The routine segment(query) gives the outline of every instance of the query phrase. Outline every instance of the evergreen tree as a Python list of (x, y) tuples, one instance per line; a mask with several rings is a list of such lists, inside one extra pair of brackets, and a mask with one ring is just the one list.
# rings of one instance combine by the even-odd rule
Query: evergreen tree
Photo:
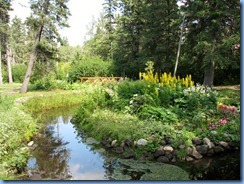
[(105, 3), (103, 4), (104, 8), (104, 19), (105, 23), (106, 37), (107, 43), (104, 43), (110, 45), (109, 55), (113, 60), (113, 43), (115, 30), (116, 20), (117, 17), (116, 14), (118, 7), (118, 0), (105, 0)]
[(155, 62), (155, 68), (158, 73), (162, 71), (170, 72), (173, 64), (176, 57), (176, 52), (178, 40), (179, 24), (178, 8), (177, 1), (168, 0), (162, 1), (157, 0), (155, 1), (145, 0), (145, 4), (142, 11), (144, 18), (144, 23), (142, 37), (142, 56), (146, 58)]
[(187, 40), (185, 46), (185, 56), (188, 61), (192, 60), (191, 65), (189, 62), (189, 65), (195, 66), (197, 73), (200, 68), (198, 75), (204, 74), (203, 84), (209, 86), (213, 86), (214, 82), (214, 71), (226, 68), (239, 68), (240, 56), (240, 2), (236, 0), (228, 1), (230, 0), (219, 1), (221, 0), (208, 0), (204, 1), (198, 0), (190, 1), (192, 0), (187, 0), (183, 8), (186, 13), (190, 13), (192, 16), (188, 18), (188, 29)]
[(139, 56), (140, 46), (140, 42), (142, 27), (142, 23), (143, 23), (141, 15), (141, 11), (143, 0), (121, 0), (120, 4), (121, 14), (117, 21), (116, 35), (114, 47), (114, 57), (117, 69), (117, 73), (122, 76), (137, 77), (138, 73), (144, 66), (140, 64)]
[(28, 44), (28, 39), (26, 31), (26, 27), (25, 25), (20, 18), (16, 17), (15, 16), (12, 20), (11, 26), (9, 35), (10, 33), (9, 39), (11, 51), (11, 55), (13, 62), (13, 64), (26, 64), (29, 56), (30, 50), (30, 48)]
[[(30, 2), (32, 13), (28, 20), (28, 21), (35, 33), (35, 39), (33, 49), (31, 55), (23, 84), (22, 83), (21, 93), (26, 93), (28, 85), (32, 71), (38, 52), (42, 51), (46, 54), (53, 50), (53, 45), (58, 41), (62, 41), (58, 32), (59, 28), (67, 27), (67, 20), (70, 13), (68, 9), (67, 4), (68, 0), (31, 0)], [(45, 56), (43, 59), (46, 60)]]
[(1, 0), (0, 3), (0, 85), (4, 84), (3, 83), (2, 68), (3, 50), (5, 49), (6, 52), (6, 35), (8, 34), (7, 29), (8, 31), (9, 15), (8, 13), (11, 9), (11, 0)]
[(105, 60), (111, 58), (111, 50), (112, 38), (112, 34), (109, 34), (109, 33), (106, 27), (107, 21), (107, 20), (104, 16), (104, 14), (101, 14), (99, 19), (96, 21), (94, 20), (91, 24), (89, 30), (89, 35), (90, 39), (84, 43), (83, 50), (83, 54), (87, 56), (99, 56)]

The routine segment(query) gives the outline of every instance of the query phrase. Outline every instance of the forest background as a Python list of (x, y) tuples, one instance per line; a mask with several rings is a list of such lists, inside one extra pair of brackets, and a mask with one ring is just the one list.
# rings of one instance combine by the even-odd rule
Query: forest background
[[(52, 83), (56, 83), (61, 80), (69, 83), (78, 81), (81, 76), (120, 76), (135, 79), (139, 78), (139, 72), (143, 71), (148, 61), (154, 61), (155, 72), (160, 74), (170, 72), (183, 77), (187, 74), (191, 74), (195, 82), (210, 86), (236, 84), (240, 84), (240, 2), (236, 0), (232, 1), (207, 1), (193, 0), (176, 1), (122, 0), (104, 0), (103, 11), (98, 19), (91, 22), (87, 35), (89, 39), (81, 46), (74, 47), (69, 45), (67, 38), (63, 37), (59, 34), (59, 28), (66, 27), (70, 13), (66, 4), (68, 0), (62, 0), (60, 4), (56, 4), (52, 1), (30, 0), (32, 14), (24, 22), (16, 16), (10, 23), (9, 14), (11, 10), (11, 0), (1, 0), (0, 5), (0, 54), (0, 84), (13, 82), (22, 83), (26, 75), (27, 66), (30, 61), (30, 56), (35, 50), (36, 54), (31, 73), (30, 83), (37, 89), (47, 89), (53, 87)], [(47, 10), (50, 14), (43, 15), (37, 10), (49, 4), (53, 4)], [(36, 41), (40, 22), (44, 22), (42, 32)]]

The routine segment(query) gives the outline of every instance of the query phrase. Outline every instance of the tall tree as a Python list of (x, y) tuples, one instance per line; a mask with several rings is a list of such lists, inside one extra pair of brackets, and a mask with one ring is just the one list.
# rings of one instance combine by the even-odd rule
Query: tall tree
[(178, 23), (179, 18), (178, 14), (179, 10), (176, 0), (156, 1), (145, 0), (145, 4), (143, 8), (144, 23), (142, 35), (143, 40), (142, 45), (142, 56), (151, 60), (155, 62), (155, 68), (157, 72), (165, 71), (170, 72), (175, 59), (178, 39), (179, 25), (179, 21)]
[(95, 56), (99, 55), (101, 57), (106, 60), (107, 59), (111, 58), (111, 48), (112, 38), (112, 34), (109, 33), (107, 29), (107, 20), (104, 15), (105, 14), (101, 14), (98, 20), (94, 21), (92, 21), (88, 29), (89, 29), (88, 33), (88, 37), (90, 37), (90, 39), (85, 42), (83, 48), (83, 55), (90, 56)]
[(108, 43), (106, 43), (110, 45), (110, 49), (109, 54), (112, 59), (113, 59), (113, 44), (115, 28), (114, 27), (116, 24), (116, 14), (118, 7), (118, 0), (105, 0), (105, 3), (103, 4), (104, 8), (104, 12), (105, 26), (106, 32)]
[(47, 44), (57, 41), (61, 41), (60, 34), (59, 36), (58, 30), (59, 28), (68, 27), (67, 21), (68, 17), (70, 14), (69, 10), (67, 6), (68, 0), (30, 0), (30, 2), (32, 13), (28, 20), (30, 24), (35, 32), (35, 39), (33, 48), (28, 65), (25, 77), (22, 85), (21, 92), (22, 93), (26, 93), (27, 91), (28, 83), (29, 83), (34, 64), (36, 60), (38, 49), (42, 48), (41, 41), (42, 37), (49, 41), (44, 43)]
[[(7, 66), (8, 76), (8, 80), (9, 84), (12, 84), (13, 83), (12, 72), (12, 65), (11, 67), (12, 63), (11, 65), (12, 59), (10, 58), (12, 58), (11, 54), (11, 50), (9, 42), (9, 36), (7, 32), (6, 34), (6, 42), (5, 40), (6, 46), (6, 58)], [(9, 30), (9, 27), (8, 28)]]
[(2, 55), (3, 49), (6, 46), (4, 41), (7, 33), (7, 29), (9, 21), (9, 15), (8, 13), (11, 9), (11, 0), (1, 0), (0, 3), (0, 85), (4, 84), (3, 83), (2, 70), (2, 59), (3, 53)]
[(121, 15), (118, 17), (116, 31), (116, 35), (114, 47), (114, 57), (118, 74), (123, 76), (136, 77), (140, 69), (139, 53), (140, 49), (140, 42), (142, 27), (142, 23), (141, 9), (143, 4), (143, 0), (120, 0), (120, 7)]
[(194, 65), (204, 73), (204, 77), (203, 84), (207, 86), (213, 86), (214, 82), (214, 74), (216, 69), (221, 69), (228, 67), (239, 67), (240, 57), (240, 2), (237, 0), (221, 0), (204, 0), (206, 1), (198, 0), (186, 0), (184, 6), (182, 6), (184, 11), (192, 15), (188, 20), (188, 31), (187, 40), (185, 46), (187, 48), (185, 51), (185, 55), (192, 60)]
[(28, 45), (28, 41), (30, 38), (31, 37), (27, 37), (26, 28), (25, 24), (23, 23), (21, 19), (15, 16), (12, 20), (10, 30), (9, 40), (11, 51), (11, 55), (13, 63), (14, 64), (26, 64), (29, 56), (30, 50), (30, 46)]

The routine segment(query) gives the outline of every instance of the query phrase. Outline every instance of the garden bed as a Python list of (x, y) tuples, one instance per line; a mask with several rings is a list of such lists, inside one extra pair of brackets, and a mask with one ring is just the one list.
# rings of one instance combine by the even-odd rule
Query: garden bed
[(90, 136), (95, 138), (100, 141), (106, 147), (116, 154), (124, 158), (134, 158), (139, 159), (143, 158), (163, 162), (190, 161), (216, 155), (235, 150), (239, 150), (240, 134), (240, 105), (237, 91), (231, 100), (221, 97), (221, 92), (207, 87), (196, 84), (191, 80), (191, 75), (181, 79), (164, 73), (160, 79), (150, 71), (146, 73), (140, 73), (141, 80), (133, 81), (129, 81), (125, 80), (120, 83), (102, 87), (96, 94), (85, 99), (82, 103), (73, 120), (78, 129), (84, 131)]

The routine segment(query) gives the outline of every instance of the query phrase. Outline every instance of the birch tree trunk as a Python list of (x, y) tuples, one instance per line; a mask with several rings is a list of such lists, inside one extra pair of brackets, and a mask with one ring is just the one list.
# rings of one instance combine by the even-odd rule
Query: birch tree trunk
[(1, 41), (0, 39), (0, 86), (3, 85), (3, 81), (2, 72), (2, 59), (1, 54), (2, 50), (1, 49), (2, 48), (1, 45)]
[(6, 37), (6, 54), (7, 66), (8, 76), (8, 80), (9, 84), (12, 84), (13, 82), (12, 76), (11, 61), (11, 56), (9, 44), (8, 39), (8, 34)]

